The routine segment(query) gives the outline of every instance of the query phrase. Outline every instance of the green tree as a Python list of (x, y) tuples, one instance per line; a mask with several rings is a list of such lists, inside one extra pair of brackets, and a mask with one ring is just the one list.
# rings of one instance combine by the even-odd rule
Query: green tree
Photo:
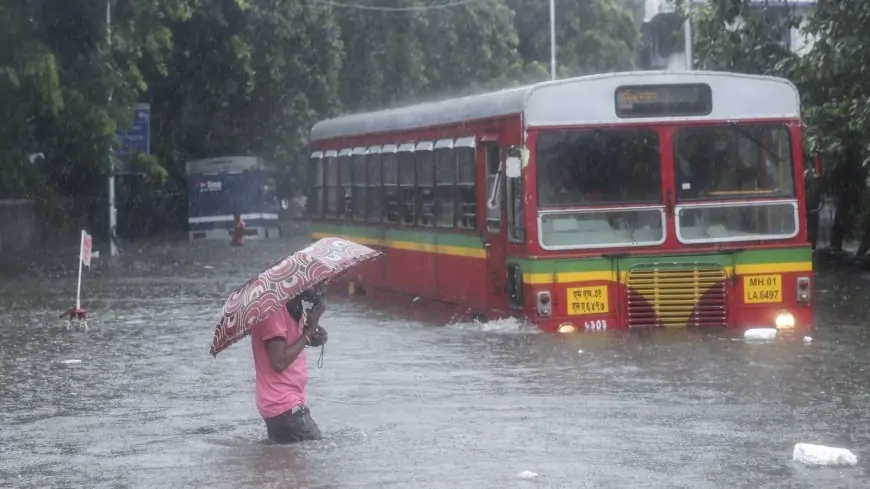
[[(618, 71), (633, 68), (639, 39), (639, 31), (634, 12), (635, 4), (625, 0), (588, 0), (580, 2), (557, 2), (556, 25), (557, 62), (560, 77)], [(538, 63), (549, 67), (550, 53), (549, 3), (545, 1), (533, 2), (522, 0), (505, 0), (516, 13), (516, 23), (519, 39), (519, 51), (524, 63)]]

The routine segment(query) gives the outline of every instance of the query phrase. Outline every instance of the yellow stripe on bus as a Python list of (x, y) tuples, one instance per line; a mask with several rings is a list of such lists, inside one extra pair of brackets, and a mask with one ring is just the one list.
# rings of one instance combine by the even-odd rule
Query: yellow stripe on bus
[[(425, 243), (416, 243), (407, 241), (391, 240), (385, 240), (349, 235), (342, 235), (342, 237), (360, 244), (371, 246), (379, 246), (388, 248), (446, 255), (473, 258), (486, 258), (486, 250), (450, 245), (436, 245)], [(319, 239), (334, 235), (323, 233), (312, 233), (312, 239)]]
[[(523, 273), (524, 283), (535, 284), (566, 283), (600, 281), (617, 281), (615, 271), (590, 271), (584, 272), (540, 273)], [(748, 275), (770, 273), (809, 272), (813, 270), (812, 262), (785, 262), (783, 263), (755, 264), (737, 265), (736, 270), (737, 275)], [(627, 271), (620, 271), (619, 283), (626, 283)], [(736, 267), (725, 267), (727, 277), (733, 276)]]
[(771, 273), (804, 272), (812, 272), (813, 268), (812, 262), (792, 262), (761, 264), (745, 264), (736, 266), (736, 273), (739, 275), (745, 275)]

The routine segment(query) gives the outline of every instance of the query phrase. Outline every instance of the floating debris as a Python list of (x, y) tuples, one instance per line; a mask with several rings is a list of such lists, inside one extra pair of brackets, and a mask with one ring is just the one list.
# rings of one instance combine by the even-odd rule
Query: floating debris
[(79, 364), (83, 362), (79, 359), (69, 359), (67, 360), (63, 360), (58, 363), (60, 363), (66, 365)]
[(809, 336), (805, 336), (804, 338), (803, 336), (803, 341), (805, 344), (809, 344), (812, 343), (813, 339), (813, 338)]
[(754, 341), (769, 341), (775, 339), (778, 331), (774, 328), (754, 328), (754, 329), (745, 330), (744, 337), (745, 340)]
[(524, 470), (524, 471), (518, 474), (517, 478), (525, 480), (534, 480), (539, 478), (540, 476), (536, 473), (526, 470)]
[(849, 449), (802, 443), (795, 444), (792, 460), (813, 467), (833, 467), (844, 466), (853, 467), (857, 465), (857, 457)]

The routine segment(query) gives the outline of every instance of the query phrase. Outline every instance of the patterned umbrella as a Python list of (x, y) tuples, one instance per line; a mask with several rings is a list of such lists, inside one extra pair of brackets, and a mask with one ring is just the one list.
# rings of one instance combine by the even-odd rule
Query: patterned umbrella
[(270, 313), (296, 297), (306, 290), (334, 279), (359, 264), (380, 257), (382, 253), (362, 245), (336, 237), (330, 237), (321, 239), (307, 247), (277, 262), (234, 291), (223, 306), (220, 320), (216, 326), (210, 352), (213, 356), (249, 334), (253, 326), (265, 319)]

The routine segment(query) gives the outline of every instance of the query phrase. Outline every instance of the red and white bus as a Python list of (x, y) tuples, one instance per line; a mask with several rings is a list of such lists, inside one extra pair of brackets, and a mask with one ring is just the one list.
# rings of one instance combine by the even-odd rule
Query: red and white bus
[(661, 327), (775, 327), (788, 332), (812, 328), (812, 259), (806, 228), (799, 96), (795, 86), (785, 79), (729, 73), (692, 71), (688, 72), (628, 72), (567, 79), (491, 93), (335, 118), (317, 123), (311, 131), (313, 239), (334, 234), (384, 250), (386, 255), (348, 278), (368, 293), (401, 296), (451, 305), (478, 318), (522, 317), (547, 331), (563, 331)]

